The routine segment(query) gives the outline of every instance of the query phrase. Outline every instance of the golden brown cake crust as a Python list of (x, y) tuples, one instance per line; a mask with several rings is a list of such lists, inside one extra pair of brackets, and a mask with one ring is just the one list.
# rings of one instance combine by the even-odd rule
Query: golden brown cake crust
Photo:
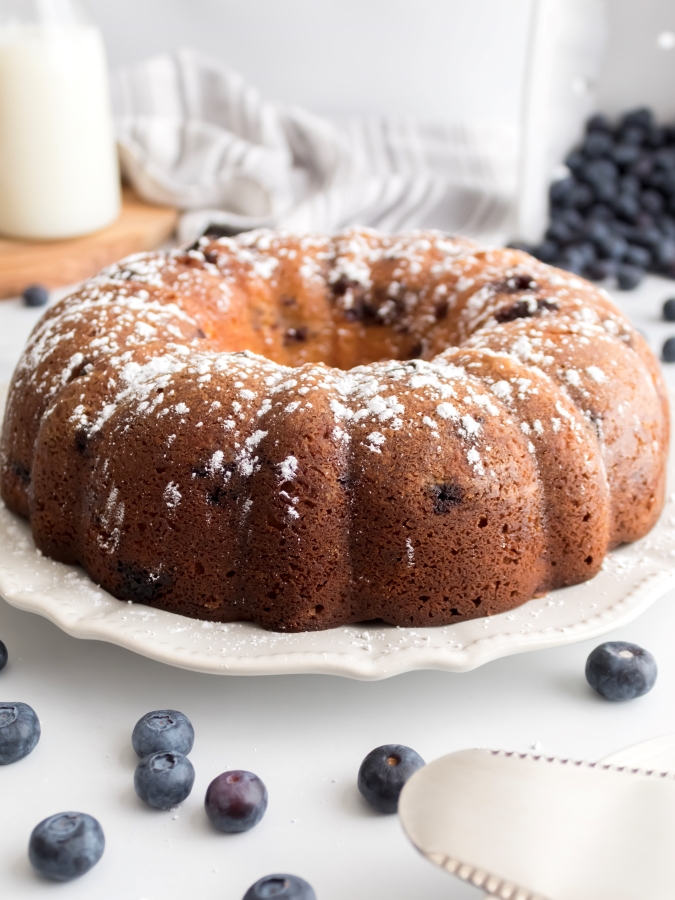
[(53, 558), (83, 565), (92, 578), (117, 597), (213, 621), (251, 620), (273, 630), (298, 631), (377, 619), (401, 626), (444, 624), (508, 610), (549, 589), (586, 580), (597, 572), (609, 547), (646, 535), (662, 510), (669, 431), (667, 398), (657, 360), (604, 292), (574, 275), (551, 268), (516, 250), (481, 248), (467, 240), (424, 231), (391, 237), (356, 228), (331, 238), (257, 231), (231, 239), (201, 240), (193, 250), (139, 255), (110, 268), (47, 312), (32, 335), (11, 384), (0, 447), (0, 492), (9, 509), (29, 518), (38, 549)]

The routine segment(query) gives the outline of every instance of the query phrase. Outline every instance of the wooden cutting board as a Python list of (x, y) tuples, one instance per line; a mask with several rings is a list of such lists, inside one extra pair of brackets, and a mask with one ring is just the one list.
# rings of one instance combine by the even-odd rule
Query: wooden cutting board
[(74, 239), (40, 242), (0, 239), (0, 299), (17, 296), (30, 284), (41, 284), (51, 289), (76, 283), (95, 274), (103, 267), (132, 253), (155, 249), (171, 237), (178, 219), (178, 212), (175, 208), (150, 205), (142, 201), (130, 189), (124, 188), (121, 214), (117, 221), (101, 231)]

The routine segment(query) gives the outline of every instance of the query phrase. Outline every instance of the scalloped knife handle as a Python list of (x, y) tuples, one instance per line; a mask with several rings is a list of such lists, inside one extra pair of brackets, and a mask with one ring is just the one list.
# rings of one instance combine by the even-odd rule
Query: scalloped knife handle
[(501, 900), (646, 900), (672, 900), (675, 896), (675, 775), (488, 750), (465, 750), (442, 757), (417, 772), (404, 787), (399, 803), (399, 814), (406, 834), (424, 857)]

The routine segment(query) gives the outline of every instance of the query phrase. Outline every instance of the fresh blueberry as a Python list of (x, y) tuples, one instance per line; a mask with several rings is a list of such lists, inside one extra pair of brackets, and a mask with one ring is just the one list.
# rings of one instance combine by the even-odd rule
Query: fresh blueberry
[(633, 290), (640, 284), (645, 274), (643, 269), (633, 265), (626, 264), (622, 264), (617, 267), (617, 282), (620, 290)]
[(580, 182), (573, 187), (570, 198), (570, 205), (575, 208), (580, 210), (584, 210), (591, 206), (596, 199), (592, 188), (587, 184)]
[(592, 186), (592, 191), (596, 202), (608, 204), (614, 201), (618, 193), (617, 186), (617, 182), (614, 180), (605, 179), (596, 181)]
[(624, 257), (625, 263), (645, 269), (649, 267), (652, 261), (651, 254), (647, 248), (641, 246), (628, 244)]
[(587, 212), (586, 217), (588, 221), (593, 221), (593, 220), (606, 222), (613, 220), (614, 214), (609, 205), (602, 203), (596, 203), (591, 206)]
[(552, 263), (556, 261), (560, 252), (559, 248), (555, 241), (554, 241), (548, 239), (543, 241), (540, 245), (534, 247), (532, 252), (535, 257), (540, 260), (547, 263)]
[(641, 191), (641, 184), (638, 178), (631, 174), (625, 174), (619, 180), (619, 186), (620, 192), (635, 195), (639, 195)]
[(657, 226), (662, 234), (669, 239), (675, 239), (675, 220), (671, 215), (663, 214), (657, 218)]
[(666, 142), (667, 138), (667, 134), (663, 128), (655, 125), (653, 125), (646, 130), (645, 144), (654, 149), (661, 148)]
[(662, 310), (663, 320), (670, 322), (675, 322), (675, 297), (666, 300), (663, 305)]
[(227, 833), (234, 833), (247, 831), (259, 823), (266, 811), (268, 802), (268, 794), (265, 785), (255, 774), (246, 771), (234, 770), (223, 773), (215, 778), (208, 787), (205, 799), (205, 811), (214, 828)]
[(652, 249), (657, 247), (662, 240), (663, 236), (655, 225), (645, 223), (644, 221), (637, 225), (631, 235), (630, 242)]
[(139, 762), (134, 775), (134, 785), (137, 795), (150, 806), (159, 809), (169, 809), (184, 801), (190, 795), (195, 779), (195, 771), (189, 759), (182, 753), (161, 751), (150, 755)]
[(550, 224), (545, 234), (546, 240), (552, 241), (557, 244), (564, 245), (570, 243), (575, 239), (576, 235), (575, 229), (571, 227), (568, 223), (556, 217)]
[(625, 114), (622, 119), (622, 127), (635, 127), (645, 129), (649, 129), (655, 125), (654, 114), (648, 107), (641, 107), (630, 111)]
[(594, 649), (589, 656), (586, 665), (586, 677), (589, 684), (606, 699), (614, 701), (634, 699), (643, 695), (653, 688), (657, 675), (657, 667), (654, 658), (649, 652), (635, 644), (617, 641), (604, 643)]
[(46, 305), (49, 299), (49, 292), (43, 285), (32, 285), (25, 288), (22, 296), (25, 307), (40, 307)]
[(641, 152), (640, 147), (633, 143), (619, 143), (614, 146), (611, 153), (611, 158), (620, 168), (625, 168), (635, 163), (640, 156)]
[(77, 812), (64, 812), (52, 816), (39, 823), (32, 832), (29, 843), (29, 859), (34, 869), (41, 875), (56, 881), (69, 881), (86, 873), (100, 860), (105, 848), (105, 838), (99, 822), (90, 815)]
[(176, 752), (187, 755), (192, 749), (194, 741), (194, 730), (190, 721), (183, 713), (173, 710), (157, 710), (146, 714), (136, 723), (132, 735), (132, 745), (138, 756), (142, 758), (159, 751)]
[(621, 236), (630, 242), (635, 242), (635, 235), (637, 230), (636, 226), (617, 219), (611, 223), (611, 228), (613, 233)]
[(645, 129), (633, 126), (629, 126), (621, 129), (618, 135), (618, 140), (620, 144), (627, 145), (632, 145), (640, 149), (645, 140), (646, 136)]
[(672, 268), (675, 263), (675, 237), (663, 237), (652, 251), (655, 261), (656, 267), (660, 272), (668, 273)]
[(601, 281), (616, 274), (617, 265), (614, 260), (608, 259), (598, 259), (586, 266), (584, 270), (584, 277), (594, 281)]
[(567, 246), (561, 252), (557, 261), (557, 265), (570, 272), (581, 275), (586, 263), (586, 258), (583, 252), (576, 246)]
[(573, 192), (577, 184), (576, 180), (572, 176), (552, 182), (549, 191), (550, 200), (552, 204), (562, 206), (568, 207), (573, 205), (572, 200)]
[(618, 176), (618, 170), (615, 164), (608, 159), (595, 159), (585, 164), (581, 172), (581, 177), (591, 185), (607, 181), (612, 182), (616, 180)]
[(664, 362), (669, 363), (675, 362), (675, 337), (671, 337), (664, 342), (662, 350), (662, 358)]
[(647, 187), (660, 192), (670, 192), (671, 185), (672, 185), (673, 173), (665, 170), (658, 166), (657, 168), (653, 169), (649, 176), (644, 180)]
[(391, 814), (397, 812), (399, 796), (405, 783), (416, 771), (424, 766), (425, 762), (417, 752), (404, 745), (388, 744), (376, 748), (365, 757), (359, 769), (357, 782), (359, 790), (368, 803), (379, 812)]
[[(661, 147), (655, 154), (655, 162), (664, 169), (671, 169), (675, 168), (675, 150), (671, 147)], [(667, 137), (666, 129), (664, 129), (664, 133)]]
[(4, 669), (7, 664), (8, 660), (8, 652), (5, 644), (0, 640), (0, 670)]
[(590, 159), (597, 159), (610, 153), (612, 149), (613, 143), (612, 137), (607, 133), (603, 131), (592, 131), (587, 136), (582, 145), (582, 151), (585, 156)]
[(646, 183), (652, 173), (654, 163), (651, 155), (649, 154), (642, 153), (634, 163), (629, 168), (629, 173), (635, 175), (642, 183)]
[(628, 245), (625, 239), (618, 233), (611, 232), (605, 236), (597, 234), (592, 238), (597, 250), (597, 254), (600, 258), (616, 260), (617, 261), (623, 259), (627, 250)]
[(589, 119), (586, 124), (586, 129), (587, 133), (596, 132), (601, 132), (612, 133), (613, 129), (611, 122), (607, 117), (601, 114), (596, 114)]
[(651, 214), (656, 215), (662, 212), (664, 208), (664, 201), (662, 195), (654, 190), (647, 190), (642, 192), (639, 199), (642, 209)]
[(620, 193), (614, 198), (613, 207), (617, 215), (630, 223), (634, 223), (638, 216), (641, 210), (640, 202), (636, 195), (627, 193)]
[(578, 210), (571, 208), (558, 208), (554, 207), (551, 211), (551, 217), (552, 221), (562, 221), (571, 229), (574, 234), (579, 234), (583, 232), (584, 224), (584, 216)]
[(593, 243), (589, 241), (584, 241), (570, 245), (569, 250), (577, 254), (582, 261), (583, 268), (595, 261), (597, 257), (596, 249)]
[(565, 164), (572, 173), (576, 174), (585, 164), (585, 158), (579, 150), (572, 150), (565, 159)]
[(32, 752), (39, 740), (41, 732), (39, 720), (33, 709), (25, 703), (18, 702), (16, 703), (0, 703), (0, 765), (5, 765), (18, 761)]
[(297, 876), (286, 874), (275, 874), (263, 877), (249, 888), (244, 896), (243, 900), (285, 900), (316, 900), (316, 894), (310, 885), (303, 879)]

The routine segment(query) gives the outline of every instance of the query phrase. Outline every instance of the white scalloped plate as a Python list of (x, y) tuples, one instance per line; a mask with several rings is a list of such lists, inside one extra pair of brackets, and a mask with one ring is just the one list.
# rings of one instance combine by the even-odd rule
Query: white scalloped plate
[[(317, 632), (282, 634), (268, 632), (250, 623), (212, 624), (134, 604), (121, 602), (97, 586), (80, 568), (61, 564), (40, 555), (35, 549), (28, 524), (0, 504), (0, 594), (13, 606), (45, 616), (74, 637), (106, 640), (158, 661), (196, 671), (211, 673), (249, 675), (306, 673), (333, 674), (372, 681), (415, 669), (435, 669), (458, 672), (470, 670), (499, 657), (598, 637), (630, 621), (675, 586), (675, 494), (671, 494), (657, 526), (645, 539), (612, 552), (594, 580), (529, 602), (510, 612), (444, 627), (416, 628), (358, 625)], [(675, 454), (671, 454), (668, 483), (675, 485)], [(0, 419), (7, 390), (0, 388)]]

